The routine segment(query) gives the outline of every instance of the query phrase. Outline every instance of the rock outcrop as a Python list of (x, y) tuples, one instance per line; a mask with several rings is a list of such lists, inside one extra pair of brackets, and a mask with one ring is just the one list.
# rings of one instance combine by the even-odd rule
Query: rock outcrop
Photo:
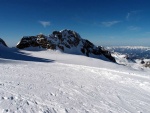
[(150, 61), (147, 61), (144, 65), (145, 67), (149, 67), (150, 69)]
[(0, 38), (0, 45), (7, 47), (8, 47), (3, 39)]
[(25, 36), (21, 39), (20, 43), (19, 41), (16, 47), (20, 49), (25, 49), (23, 48), (32, 47), (30, 46), (35, 47), (39, 46), (38, 42), (37, 44), (37, 37), (35, 36)]
[(110, 52), (104, 49), (103, 47), (99, 46), (98, 47), (94, 45), (94, 44), (89, 41), (85, 39), (82, 39), (80, 35), (74, 31), (70, 30), (64, 30), (60, 31), (54, 31), (51, 35), (47, 36), (46, 36), (42, 34), (35, 36), (31, 36), (23, 37), (19, 43), (18, 43), (16, 47), (20, 49), (23, 49), (29, 47), (40, 47), (48, 49), (54, 49), (52, 50), (58, 49), (64, 52), (69, 53), (78, 54), (82, 54), (90, 57), (95, 56), (93, 55), (99, 56), (103, 55), (104, 56), (108, 59), (113, 62), (116, 62), (114, 58), (112, 57)]

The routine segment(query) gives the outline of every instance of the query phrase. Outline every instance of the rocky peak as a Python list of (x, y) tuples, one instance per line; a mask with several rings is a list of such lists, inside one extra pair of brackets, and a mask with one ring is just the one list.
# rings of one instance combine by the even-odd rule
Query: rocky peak
[(35, 36), (33, 36), (23, 37), (19, 43), (17, 44), (17, 48), (22, 49), (29, 47), (40, 47), (48, 49), (58, 49), (64, 52), (68, 53), (84, 55), (91, 57), (99, 56), (103, 56), (108, 59), (114, 62), (115, 62), (115, 60), (111, 55), (111, 53), (100, 46), (96, 46), (91, 42), (89, 40), (83, 39), (81, 37), (77, 32), (70, 30), (64, 29), (66, 30), (58, 31), (53, 31), (51, 35), (47, 36), (46, 36), (42, 34)]
[(68, 48), (76, 46), (75, 47), (79, 44), (79, 43), (81, 39), (80, 35), (74, 31), (69, 30), (65, 29), (66, 30), (59, 31), (55, 31), (51, 34), (53, 35), (50, 35), (50, 38), (55, 39), (57, 42), (58, 40), (59, 45), (63, 44), (64, 45)]
[(148, 61), (145, 63), (145, 67), (149, 67), (150, 69), (150, 61)]
[(6, 47), (8, 47), (3, 39), (0, 38), (0, 45), (2, 45)]

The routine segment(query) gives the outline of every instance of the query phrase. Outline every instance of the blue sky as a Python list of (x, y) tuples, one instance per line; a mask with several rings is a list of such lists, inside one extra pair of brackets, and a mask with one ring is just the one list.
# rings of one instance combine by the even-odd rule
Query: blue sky
[(46, 35), (51, 34), (55, 30), (70, 29), (75, 31), (79, 33), (81, 37), (89, 40), (97, 45), (110, 46), (121, 45), (146, 46), (150, 46), (150, 23), (149, 25), (150, 17), (150, 0), (0, 0), (0, 37), (4, 39), (9, 46), (15, 46), (22, 36), (35, 35), (42, 33)]

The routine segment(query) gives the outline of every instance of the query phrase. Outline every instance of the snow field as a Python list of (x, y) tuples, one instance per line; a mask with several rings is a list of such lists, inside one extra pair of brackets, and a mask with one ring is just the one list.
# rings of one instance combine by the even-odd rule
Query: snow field
[(4, 113), (150, 113), (150, 72), (146, 69), (142, 71), (112, 63), (96, 59), (90, 58), (83, 56), (65, 54), (55, 51), (56, 52), (50, 51), (33, 52), (31, 51), (22, 51), (32, 56), (34, 56), (54, 60), (54, 62), (39, 62), (25, 61), (6, 59), (1, 58), (0, 69), (0, 107), (0, 111)]

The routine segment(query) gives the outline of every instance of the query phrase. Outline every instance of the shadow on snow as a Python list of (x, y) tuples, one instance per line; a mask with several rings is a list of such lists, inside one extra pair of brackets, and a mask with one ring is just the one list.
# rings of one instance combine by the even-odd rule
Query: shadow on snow
[[(35, 57), (34, 56), (30, 56), (30, 54), (22, 52), (15, 48), (12, 48), (0, 47), (0, 58), (3, 58), (1, 59), (0, 59), (0, 63), (4, 62), (2, 63), (9, 62), (7, 61), (6, 60), (16, 60), (25, 61), (40, 62), (53, 62), (54, 60), (47, 59)], [(5, 60), (1, 60), (3, 59), (5, 59)], [(8, 61), (10, 62), (12, 61)]]

